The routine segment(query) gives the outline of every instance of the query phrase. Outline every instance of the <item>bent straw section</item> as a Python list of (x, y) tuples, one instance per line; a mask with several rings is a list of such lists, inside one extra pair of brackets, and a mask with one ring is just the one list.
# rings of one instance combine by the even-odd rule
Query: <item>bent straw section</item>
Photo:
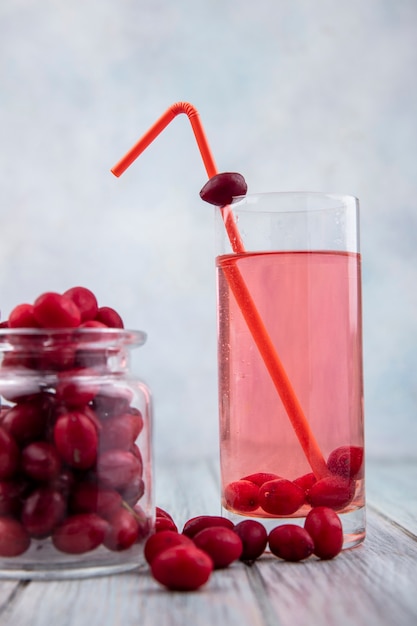
[[(291, 384), (249, 291), (238, 268), (224, 268), (225, 274), (243, 316), (267, 368), (288, 415), (295, 433), (315, 476), (320, 478), (328, 474), (327, 466), (320, 449)], [(186, 114), (189, 118), (209, 179), (218, 173), (198, 112), (192, 104), (185, 102), (179, 102), (172, 105), (165, 112), (111, 170), (116, 177), (120, 176), (133, 162), (154, 140), (178, 114)], [(230, 206), (220, 208), (227, 233), (234, 253), (244, 253), (245, 249), (232, 212)]]

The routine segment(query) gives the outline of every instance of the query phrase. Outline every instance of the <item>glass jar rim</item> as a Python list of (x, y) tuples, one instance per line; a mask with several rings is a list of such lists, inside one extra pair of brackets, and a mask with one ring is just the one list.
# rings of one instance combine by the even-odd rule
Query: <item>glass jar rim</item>
[[(360, 203), (356, 196), (348, 194), (341, 194), (329, 192), (313, 191), (266, 191), (268, 192), (252, 193), (234, 197), (231, 204), (232, 208), (241, 211), (251, 211), (262, 202), (266, 202), (271, 201), (275, 198), (281, 202), (299, 200), (305, 203), (310, 199), (313, 204), (298, 207), (298, 209), (293, 207), (288, 209), (276, 208), (267, 209), (263, 207), (266, 212), (272, 211), (285, 212), (325, 211), (337, 209), (343, 206), (350, 206), (357, 207)], [(326, 206), (318, 203), (321, 199), (326, 202)]]
[(88, 346), (105, 347), (120, 347), (124, 346), (133, 347), (137, 347), (143, 345), (146, 341), (147, 335), (144, 331), (114, 328), (98, 328), (90, 327), (82, 328), (78, 327), (75, 328), (0, 328), (0, 352), (9, 345), (14, 348), (17, 340), (31, 341), (40, 348), (50, 346), (51, 344), (65, 342), (65, 343), (72, 342), (80, 344), (84, 347)]

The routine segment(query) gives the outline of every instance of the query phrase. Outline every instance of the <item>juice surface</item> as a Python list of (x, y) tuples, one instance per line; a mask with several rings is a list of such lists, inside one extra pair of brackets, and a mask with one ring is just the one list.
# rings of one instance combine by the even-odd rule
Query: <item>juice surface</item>
[(291, 480), (311, 471), (279, 397), (228, 284), (223, 268), (238, 267), (273, 342), (325, 458), (337, 447), (346, 445), (363, 446), (363, 411), (361, 323), (360, 256), (351, 252), (315, 252), (268, 252), (221, 256), (217, 258), (219, 311), (218, 325), (220, 436), (222, 479), (223, 485), (256, 472), (270, 472)]

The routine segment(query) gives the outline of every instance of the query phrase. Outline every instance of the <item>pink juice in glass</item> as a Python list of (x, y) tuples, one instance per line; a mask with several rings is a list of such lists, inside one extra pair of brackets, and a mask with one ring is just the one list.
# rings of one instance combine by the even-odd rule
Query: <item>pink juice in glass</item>
[[(218, 285), (218, 346), (219, 368), (220, 444), (222, 491), (222, 503), (226, 513), (257, 518), (304, 517), (311, 506), (330, 504), (339, 514), (353, 512), (364, 507), (363, 470), (363, 415), (360, 254), (347, 252), (307, 251), (265, 252), (224, 255), (217, 257)], [(314, 490), (312, 484), (317, 481), (295, 434), (285, 409), (228, 283), (228, 274), (240, 272), (276, 349), (322, 453), (329, 466), (329, 481)], [(258, 487), (262, 490), (262, 473), (272, 474), (297, 484), (306, 495), (295, 511), (281, 515), (263, 509), (256, 499), (252, 499), (249, 506), (241, 506), (241, 498), (228, 498), (228, 486), (242, 480), (257, 475)], [(337, 500), (340, 480), (352, 490), (349, 498)]]

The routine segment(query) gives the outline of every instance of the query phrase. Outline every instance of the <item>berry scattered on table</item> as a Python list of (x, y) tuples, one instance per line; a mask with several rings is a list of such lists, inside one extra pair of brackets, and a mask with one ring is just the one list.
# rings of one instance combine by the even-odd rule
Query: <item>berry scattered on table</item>
[(183, 528), (182, 533), (192, 538), (198, 533), (206, 528), (219, 526), (229, 528), (227, 529), (231, 529), (235, 526), (232, 521), (226, 518), (219, 516), (206, 515), (202, 515), (190, 519), (185, 523)]
[(314, 544), (312, 539), (308, 532), (303, 528), (295, 524), (284, 524), (275, 528), (269, 533), (268, 540), (269, 548), (273, 554), (285, 560), (296, 562), (307, 558), (314, 552)]
[(235, 561), (240, 558), (243, 550), (243, 544), (238, 534), (231, 529), (220, 526), (211, 526), (200, 531), (192, 538), (197, 547), (204, 551), (211, 557), (215, 569), (220, 569), (225, 568)]
[[(276, 526), (268, 534), (262, 523), (252, 519), (243, 520), (235, 525), (228, 519), (217, 516), (203, 515), (192, 518), (185, 523), (183, 533), (173, 530), (162, 530), (151, 535), (145, 543), (144, 553), (154, 579), (168, 589), (177, 590), (196, 590), (209, 581), (211, 571), (229, 567), (238, 560), (251, 565), (264, 554), (265, 548), (269, 546), (271, 554), (286, 561), (295, 562), (307, 559), (313, 555), (324, 561), (333, 558), (341, 551), (343, 543), (343, 533), (340, 519), (335, 511), (327, 507), (317, 507), (310, 510), (303, 527), (297, 524), (288, 523)], [(200, 572), (193, 585), (192, 578), (193, 568), (197, 569), (195, 549), (209, 557), (211, 564), (210, 572), (206, 567), (204, 577)], [(156, 510), (158, 519), (169, 521), (176, 526), (172, 515), (157, 506)]]
[(248, 519), (240, 522), (235, 525), (233, 530), (241, 539), (243, 548), (239, 560), (249, 563), (253, 562), (263, 554), (267, 545), (268, 539), (268, 535), (264, 525), (257, 521)]
[(332, 559), (341, 551), (343, 544), (343, 531), (340, 519), (335, 511), (327, 507), (320, 506), (312, 509), (307, 516), (304, 525), (305, 530), (309, 533), (312, 538), (314, 545), (314, 554), (321, 559)]
[(207, 582), (213, 569), (213, 563), (209, 555), (195, 546), (177, 545), (164, 550), (153, 559), (151, 567), (152, 575), (159, 583), (172, 590), (181, 591), (192, 591), (198, 589)]

